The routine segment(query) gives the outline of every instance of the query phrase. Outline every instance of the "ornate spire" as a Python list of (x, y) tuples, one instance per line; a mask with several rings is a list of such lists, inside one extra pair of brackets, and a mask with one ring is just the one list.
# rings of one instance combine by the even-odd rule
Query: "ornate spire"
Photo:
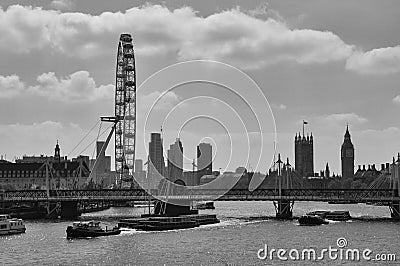
[(60, 149), (58, 141), (58, 139), (55, 147), (55, 152), (54, 157), (55, 161), (58, 161), (59, 163), (60, 159)]
[(351, 137), (349, 132), (349, 128), (347, 123), (347, 125), (346, 130), (344, 138), (346, 139), (350, 139)]

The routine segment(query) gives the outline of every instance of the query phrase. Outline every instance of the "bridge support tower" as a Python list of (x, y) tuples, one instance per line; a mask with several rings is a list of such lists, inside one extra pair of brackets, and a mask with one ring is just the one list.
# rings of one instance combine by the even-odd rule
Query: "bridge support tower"
[(292, 217), (292, 213), (294, 202), (289, 200), (280, 200), (276, 202), (275, 201), (273, 202), (275, 207), (276, 214), (276, 218), (281, 219), (291, 219)]
[(61, 210), (60, 214), (61, 218), (75, 218), (79, 216), (78, 206), (78, 202), (76, 201), (65, 201), (61, 202)]
[(400, 220), (400, 201), (393, 201), (390, 205), (391, 217), (396, 220)]

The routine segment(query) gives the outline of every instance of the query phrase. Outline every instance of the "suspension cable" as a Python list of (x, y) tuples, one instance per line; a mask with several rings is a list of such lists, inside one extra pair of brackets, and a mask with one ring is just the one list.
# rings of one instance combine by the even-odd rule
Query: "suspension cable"
[[(81, 152), (80, 154), (81, 154), (87, 150), (93, 143), (97, 141), (97, 140), (98, 139), (94, 140), (87, 145)], [(100, 133), (98, 137), (100, 137), (112, 127), (114, 125), (111, 125), (109, 126)]]
[[(98, 140), (100, 136), (99, 136), (101, 131), (102, 123), (101, 121), (99, 128), (96, 140), (96, 144)], [(91, 159), (94, 159), (94, 155), (96, 151), (96, 145), (93, 150), (93, 151)]]
[(75, 150), (86, 138), (98, 124), (101, 121), (97, 121), (93, 127), (92, 125), (92, 127), (76, 145), (72, 150), (67, 156), (70, 157), (70, 156)]

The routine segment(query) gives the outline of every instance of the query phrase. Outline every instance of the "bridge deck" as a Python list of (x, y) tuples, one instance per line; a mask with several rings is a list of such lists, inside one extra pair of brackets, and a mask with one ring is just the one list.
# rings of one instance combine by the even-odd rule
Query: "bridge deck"
[[(198, 201), (211, 200), (234, 201), (273, 201), (282, 200), (305, 201), (345, 201), (354, 203), (377, 202), (386, 202), (399, 201), (399, 196), (395, 197), (392, 190), (388, 189), (292, 189), (282, 190), (281, 195), (277, 189), (261, 189), (250, 191), (243, 189), (233, 189), (226, 192), (225, 190), (211, 189), (204, 190), (198, 189), (188, 189), (168, 196), (168, 200), (191, 200)], [(143, 201), (148, 199), (147, 191), (140, 189), (135, 189), (131, 190), (125, 189), (118, 189), (114, 190), (66, 190), (50, 191), (50, 195), (48, 198), (45, 190), (36, 190), (10, 191), (0, 192), (0, 201), (4, 202), (29, 201), (52, 201), (56, 202), (63, 201)], [(151, 194), (159, 199), (166, 199), (165, 196), (158, 195), (157, 190), (152, 190)]]

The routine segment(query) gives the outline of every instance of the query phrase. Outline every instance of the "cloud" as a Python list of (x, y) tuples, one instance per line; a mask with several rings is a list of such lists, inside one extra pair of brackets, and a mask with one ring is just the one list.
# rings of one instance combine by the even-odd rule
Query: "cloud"
[(20, 79), (18, 75), (4, 76), (6, 77), (0, 75), (0, 99), (8, 99), (20, 96), (24, 92), (44, 97), (50, 100), (54, 100), (62, 102), (91, 102), (103, 99), (112, 99), (114, 96), (114, 84), (96, 86), (94, 79), (90, 75), (88, 71), (78, 71), (64, 78), (57, 78), (54, 72), (43, 73), (36, 78), (37, 84), (27, 87)]
[(5, 12), (0, 6), (0, 50), (13, 53), (28, 53), (28, 52), (42, 49), (46, 47), (50, 44), (49, 28), (51, 21), (59, 14), (54, 11), (48, 11), (37, 8), (18, 6), (10, 6)]
[(0, 49), (13, 53), (30, 52), (40, 49), (46, 49), (74, 57), (87, 58), (114, 53), (118, 33), (130, 31), (133, 35), (137, 54), (151, 56), (173, 52), (179, 60), (194, 59), (200, 58), (226, 61), (245, 68), (258, 68), (265, 65), (283, 62), (295, 62), (301, 64), (325, 63), (333, 61), (344, 60), (350, 56), (354, 49), (352, 45), (347, 44), (332, 32), (302, 29), (291, 29), (283, 22), (270, 18), (257, 18), (237, 9), (222, 11), (206, 17), (200, 17), (191, 7), (183, 7), (173, 10), (157, 5), (148, 5), (129, 9), (124, 12), (105, 12), (99, 15), (92, 15), (80, 13), (62, 13), (58, 11), (15, 5), (0, 11)]
[[(363, 125), (369, 121), (367, 119), (355, 113), (337, 113), (333, 114), (318, 115), (310, 117), (306, 119), (309, 123), (308, 127), (309, 127), (315, 132), (329, 132), (329, 134), (333, 134), (333, 132), (342, 132), (345, 128), (347, 123), (351, 126), (358, 126)], [(301, 124), (301, 121), (298, 122)]]
[(331, 122), (331, 123), (342, 122), (346, 122), (351, 123), (360, 124), (364, 123), (368, 121), (367, 119), (358, 115), (354, 113), (341, 113), (337, 114), (332, 114), (324, 116), (323, 117), (328, 123)]
[(101, 99), (112, 98), (114, 93), (114, 85), (102, 85), (97, 87), (94, 80), (87, 71), (78, 71), (64, 78), (57, 78), (54, 72), (44, 73), (37, 77), (37, 81), (38, 85), (29, 87), (28, 90), (31, 93), (46, 97), (51, 100), (54, 100), (70, 102), (90, 102)]
[(71, 0), (53, 0), (49, 5), (57, 10), (72, 10), (75, 6), (75, 2)]
[(20, 95), (24, 90), (24, 86), (23, 81), (22, 83), (17, 75), (3, 76), (0, 75), (0, 99), (7, 99), (15, 97)]
[(398, 95), (392, 99), (393, 103), (398, 104), (400, 105), (400, 95)]
[(252, 9), (244, 11), (253, 17), (261, 18), (263, 17), (267, 17), (272, 18), (279, 21), (284, 22), (284, 21), (283, 17), (279, 14), (279, 12), (269, 7), (269, 5), (267, 2), (263, 3), (262, 3), (255, 8), (253, 9)]
[(354, 53), (346, 62), (346, 69), (354, 71), (361, 74), (375, 74), (380, 75), (389, 74), (400, 73), (400, 46), (393, 47), (389, 47), (376, 49), (366, 52), (359, 51)]
[(279, 110), (286, 110), (287, 108), (287, 106), (283, 104), (279, 104), (271, 103), (271, 107), (274, 109)]
[(138, 103), (139, 109), (144, 110), (150, 110), (154, 103), (155, 104), (153, 108), (154, 110), (158, 110), (167, 111), (171, 110), (181, 99), (175, 92), (171, 91), (170, 91), (165, 94), (158, 100), (158, 97), (160, 97), (162, 92), (156, 91), (146, 95), (140, 95), (139, 98)]

